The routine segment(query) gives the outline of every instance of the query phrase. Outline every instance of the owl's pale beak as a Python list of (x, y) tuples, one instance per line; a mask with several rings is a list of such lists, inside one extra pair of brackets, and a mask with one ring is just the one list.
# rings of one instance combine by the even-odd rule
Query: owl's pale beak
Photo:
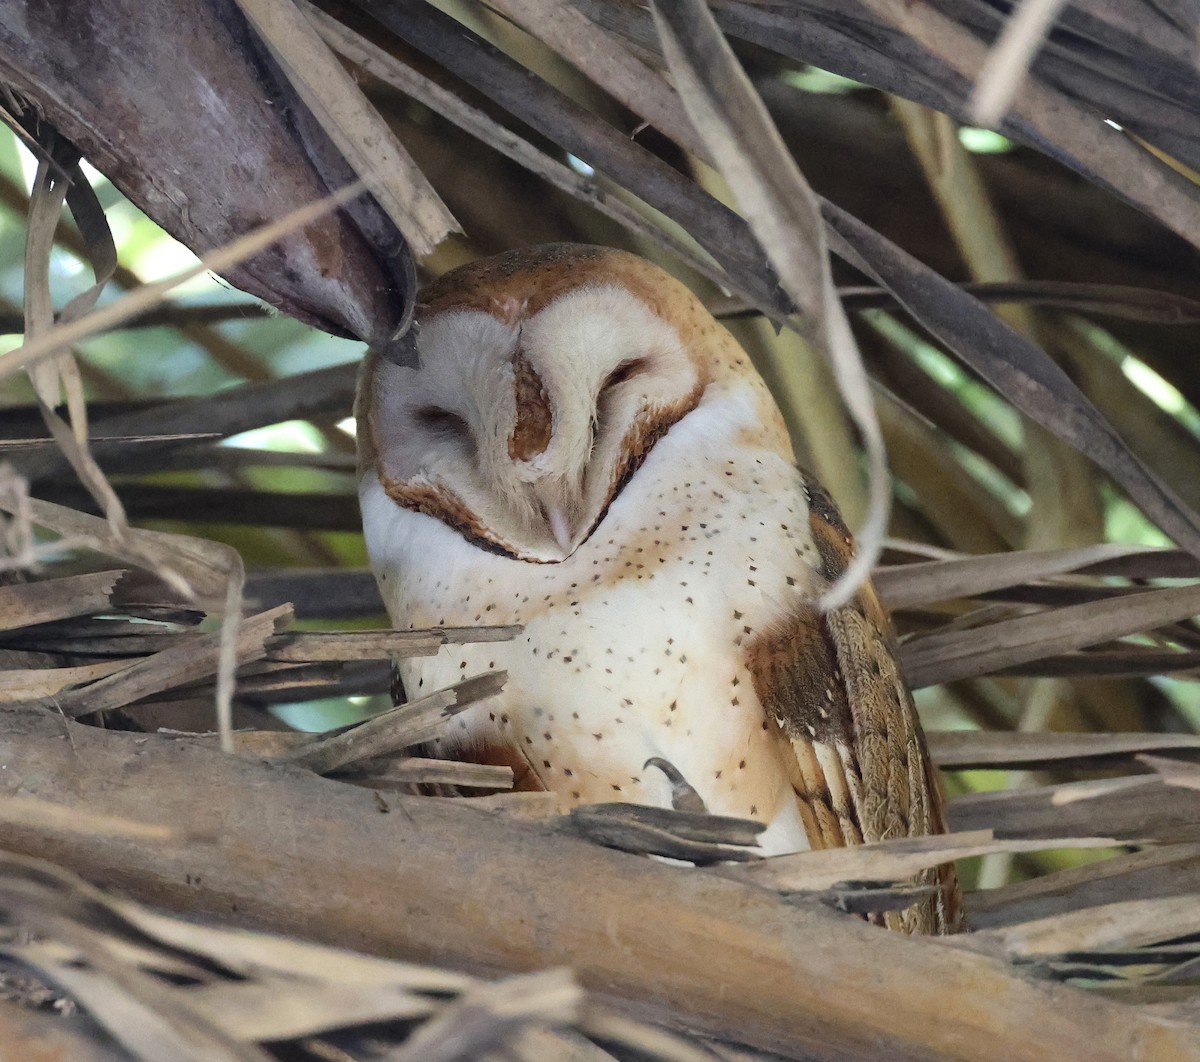
[(557, 543), (565, 555), (570, 555), (572, 543), (572, 536), (568, 519), (562, 507), (557, 505), (547, 505), (545, 511), (550, 528)]
[[(578, 544), (578, 521), (573, 517), (578, 503), (575, 499), (577, 493), (559, 477), (542, 473), (528, 487), (529, 516), (538, 516), (536, 535), (542, 542), (551, 555), (547, 560), (566, 560)], [(555, 551), (545, 539), (550, 537), (561, 552), (561, 556), (554, 556)]]

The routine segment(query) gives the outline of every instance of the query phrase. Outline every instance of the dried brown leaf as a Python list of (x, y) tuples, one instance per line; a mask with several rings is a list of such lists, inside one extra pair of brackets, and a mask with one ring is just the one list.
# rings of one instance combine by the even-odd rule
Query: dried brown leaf
[[(226, 644), (221, 631), (187, 640), (186, 644), (162, 650), (104, 678), (62, 695), (56, 701), (56, 708), (68, 716), (76, 717), (120, 707), (164, 690), (175, 688), (218, 673)], [(266, 641), (278, 624), (290, 621), (291, 613), (287, 605), (244, 619), (231, 646), (237, 664), (260, 658), (266, 653)]]
[[(159, 573), (171, 584), (190, 597), (210, 605), (225, 602), (230, 567), (241, 564), (240, 557), (230, 547), (203, 539), (131, 528), (119, 539), (112, 537), (105, 521), (94, 516), (37, 499), (28, 499), (29, 518), (36, 524), (63, 536), (67, 546), (85, 546)], [(4, 498), (0, 498), (0, 509), (15, 513), (15, 507)]]
[(511, 18), (540, 40), (556, 50), (648, 123), (665, 131), (687, 150), (701, 158), (708, 158), (708, 145), (696, 132), (678, 95), (656, 70), (644, 63), (616, 37), (605, 32), (574, 7), (554, 0), (489, 0), (490, 5)]
[(868, 576), (882, 548), (891, 496), (882, 437), (862, 359), (834, 288), (818, 199), (784, 144), (766, 108), (724, 38), (708, 6), (701, 0), (654, 0), (653, 11), (665, 57), (689, 116), (730, 186), (747, 223), (780, 276), (781, 283), (801, 315), (805, 332), (826, 352), (848, 411), (862, 436), (868, 460), (868, 514), (858, 531), (858, 551), (846, 570), (821, 597), (824, 609), (846, 603)]
[(142, 286), (99, 308), (72, 321), (60, 324), (0, 356), (0, 378), (34, 363), (85, 338), (102, 332), (165, 301), (169, 292), (183, 283), (207, 271), (218, 272), (257, 253), (290, 232), (297, 230), (362, 194), (363, 184), (356, 182), (318, 202), (304, 206), (275, 221), (270, 222), (217, 250), (207, 253), (195, 264), (166, 279)]
[[(1026, 306), (1042, 306), (1150, 323), (1181, 325), (1200, 322), (1200, 302), (1175, 293), (1116, 284), (1096, 284), (1065, 281), (1022, 280), (994, 282), (970, 282), (959, 285), (963, 291), (988, 304), (1019, 303)], [(896, 307), (895, 298), (885, 288), (852, 286), (839, 288), (838, 293), (847, 310)], [(729, 305), (726, 312), (737, 313), (738, 307)]]
[[(1091, 179), (1106, 184), (1196, 246), (1200, 246), (1200, 225), (1197, 221), (1196, 187), (1128, 138), (1106, 126), (1085, 101), (1077, 101), (1038, 78), (1025, 81), (1012, 105), (1013, 115), (1003, 130), (1055, 155)], [(894, 4), (891, 0), (860, 0), (860, 5), (869, 12), (876, 33), (903, 35), (907, 48), (915, 46), (934, 58), (940, 69), (955, 79), (973, 80), (986, 60), (987, 48), (976, 35), (931, 5)]]
[(983, 127), (992, 128), (999, 124), (1017, 94), (1035, 55), (1050, 32), (1053, 22), (1068, 0), (1021, 0), (1006, 22), (1000, 37), (992, 47), (974, 85), (968, 107), (974, 121)]
[(932, 757), (943, 769), (960, 770), (1003, 768), (1014, 770), (1041, 769), (1064, 766), (1106, 766), (1117, 760), (1129, 760), (1141, 753), (1155, 751), (1200, 750), (1200, 735), (1133, 733), (1118, 734), (966, 731), (942, 731), (926, 730)]
[[(256, 1047), (229, 1040), (214, 1027), (170, 999), (170, 991), (150, 976), (103, 954), (103, 941), (97, 943), (93, 934), (77, 933), (91, 945), (84, 952), (91, 965), (64, 962), (36, 943), (2, 945), (2, 950), (42, 973), (76, 999), (110, 1034), (139, 1060), (173, 1059), (182, 1062), (269, 1062), (270, 1056)], [(66, 923), (60, 921), (54, 926), (61, 931)]]
[(290, 761), (308, 768), (319, 774), (325, 774), (370, 759), (406, 748), (435, 736), (457, 712), (501, 691), (508, 678), (505, 671), (494, 671), (478, 675), (400, 706), (332, 736), (322, 737), (298, 749), (288, 757)]
[(1097, 906), (974, 933), (972, 945), (983, 947), (995, 945), (1010, 955), (1024, 958), (1103, 949), (1128, 948), (1155, 943), (1200, 932), (1200, 905), (1194, 895), (1128, 901)]
[(808, 851), (766, 859), (731, 872), (764, 886), (787, 891), (825, 891), (842, 882), (898, 881), (910, 878), (922, 870), (958, 859), (1000, 852), (1028, 852), (1058, 848), (1084, 849), (1113, 846), (1116, 842), (1109, 838), (1097, 836), (1060, 836), (1035, 839), (997, 838), (989, 828), (930, 837), (904, 838), (850, 847)]
[(522, 627), (509, 625), (462, 628), (437, 628), (425, 630), (407, 630), (285, 633), (272, 638), (267, 646), (267, 658), (276, 661), (345, 661), (434, 655), (442, 645), (453, 644), (506, 641), (521, 633)]
[(1012, 924), (1109, 903), (1160, 896), (1193, 895), (1200, 891), (1200, 844), (1171, 844), (1122, 854), (972, 894), (970, 904), (973, 925), (980, 928)]
[(37, 624), (100, 612), (109, 607), (114, 586), (124, 572), (114, 570), (5, 586), (0, 586), (0, 631), (9, 631)]
[(902, 647), (901, 658), (906, 676), (915, 688), (989, 673), (1173, 623), (1200, 613), (1200, 585), (1134, 592), (1115, 599), (1104, 599), (1005, 620), (974, 629), (930, 634), (910, 641)]
[(1159, 756), (1143, 753), (1137, 756), (1137, 761), (1155, 772), (1167, 785), (1196, 790), (1200, 790), (1200, 764), (1164, 756)]
[(283, 976), (261, 976), (250, 982), (217, 981), (180, 991), (178, 1001), (230, 1036), (245, 1043), (290, 1040), (334, 1030), (380, 1022), (424, 1018), (437, 1011), (438, 1005), (430, 998), (418, 996), (396, 985), (344, 984), (305, 981)]
[(731, 286), (753, 302), (753, 296), (700, 252), (659, 225), (653, 224), (632, 207), (605, 192), (603, 185), (572, 170), (442, 86), (310, 4), (304, 8), (330, 46), (361, 69), (419, 101), (471, 135), (542, 179), (619, 223), (636, 236), (649, 240), (665, 249), (720, 286)]
[(422, 784), (436, 784), (468, 788), (511, 789), (513, 784), (513, 771), (511, 767), (418, 757), (404, 757), (397, 759), (384, 759), (375, 764), (370, 762), (360, 763), (354, 773), (340, 776), (348, 781), (373, 788)]
[(575, 1022), (583, 1001), (582, 991), (568, 969), (555, 969), (532, 974), (520, 975), (490, 984), (481, 984), (466, 990), (458, 1000), (422, 1026), (400, 1048), (389, 1054), (389, 1062), (461, 1062), (478, 1057), (486, 1050), (500, 1047), (515, 1030), (528, 1023), (563, 1025)]
[(1065, 442), (1084, 453), (1112, 477), (1131, 498), (1166, 533), (1190, 552), (1200, 555), (1200, 518), (1167, 487), (1129, 448), (1110, 423), (1052, 358), (946, 279), (828, 200), (822, 201), (822, 209), (834, 253), (893, 292), (910, 314), (961, 360), (996, 388), (1012, 405)]
[(70, 687), (105, 677), (127, 666), (127, 660), (120, 659), (70, 667), (22, 668), (5, 669), (0, 672), (3, 684), (0, 688), (0, 705), (8, 705), (54, 697)]
[(637, 1022), (611, 1009), (588, 1004), (580, 1021), (580, 1028), (590, 1036), (605, 1043), (615, 1044), (658, 1062), (712, 1062), (715, 1054), (666, 1031)]
[(1114, 837), (1121, 843), (1179, 843), (1200, 840), (1200, 795), (1193, 790), (1171, 787), (1155, 776), (1144, 775), (1095, 781), (1073, 782), (1019, 790), (973, 794), (952, 799), (947, 810), (953, 830), (994, 829), (1005, 837), (1034, 838), (1060, 835)]
[(1077, 548), (1020, 551), (878, 568), (873, 577), (876, 588), (888, 606), (894, 610), (962, 597), (969, 597), (1087, 568), (1100, 562), (1142, 554), (1144, 547), (1102, 544)]
[(165, 915), (129, 901), (106, 897), (106, 902), (134, 927), (169, 948), (182, 949), (248, 978), (296, 977), (317, 984), (401, 989), (414, 992), (443, 994), (462, 991), (474, 982), (470, 976), (446, 970), (386, 959), (273, 934), (202, 924)]
[(428, 256), (448, 233), (462, 230), (408, 153), (308, 21), (300, 8), (289, 0), (236, 0), (239, 7), (267, 44), (294, 88), (345, 158), (394, 223), (418, 256)]

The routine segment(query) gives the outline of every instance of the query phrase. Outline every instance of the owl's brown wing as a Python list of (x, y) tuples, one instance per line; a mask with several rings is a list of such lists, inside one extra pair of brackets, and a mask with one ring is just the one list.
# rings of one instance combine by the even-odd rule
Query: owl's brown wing
[[(794, 751), (793, 785), (812, 848), (826, 848), (946, 831), (944, 798), (916, 712), (898, 664), (890, 621), (869, 584), (848, 604), (823, 614), (814, 606), (802, 606), (749, 647), (748, 661), (760, 701)], [(901, 912), (889, 912), (880, 922), (903, 932), (947, 933), (962, 927), (961, 895), (953, 864), (927, 871), (916, 880), (940, 886), (930, 899)], [(810, 525), (821, 559), (823, 576), (832, 582), (845, 569), (853, 550), (850, 535), (824, 490), (808, 481)]]

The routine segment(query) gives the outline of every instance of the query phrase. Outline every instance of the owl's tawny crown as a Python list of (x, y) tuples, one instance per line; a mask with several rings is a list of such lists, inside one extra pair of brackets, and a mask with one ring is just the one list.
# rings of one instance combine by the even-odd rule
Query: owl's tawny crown
[(463, 266), (434, 281), (417, 298), (419, 368), (399, 367), (370, 355), (360, 385), (358, 416), (362, 470), (375, 472), (394, 503), (432, 515), (467, 536), (524, 560), (554, 562), (567, 557), (591, 534), (627, 480), (666, 431), (695, 407), (723, 367), (717, 353), (729, 338), (690, 291), (659, 268), (627, 252), (598, 247), (562, 244), (518, 250)]

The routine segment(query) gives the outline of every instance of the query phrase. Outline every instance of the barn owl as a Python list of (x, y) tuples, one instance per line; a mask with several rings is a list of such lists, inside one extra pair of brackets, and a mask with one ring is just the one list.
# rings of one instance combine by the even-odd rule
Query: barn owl
[[(564, 803), (623, 801), (671, 807), (673, 781), (653, 763), (671, 764), (714, 814), (748, 817), (766, 825), (759, 844), (768, 855), (946, 830), (942, 799), (911, 699), (896, 664), (889, 622), (869, 585), (850, 604), (821, 615), (815, 603), (852, 556), (852, 539), (824, 489), (798, 470), (780, 412), (743, 350), (691, 292), (665, 272), (630, 253), (576, 244), (522, 249), (457, 268), (426, 288), (417, 301), (419, 368), (402, 367), (368, 354), (357, 398), (362, 519), (371, 562), (392, 620), (400, 628), (519, 623), (524, 632), (512, 642), (445, 647), (434, 657), (401, 660), (402, 681), (411, 698), (488, 669), (508, 671), (504, 691), (458, 715), (433, 754), (513, 766), (518, 788), (554, 791)], [(958, 918), (957, 883), (947, 868), (926, 879), (940, 886), (929, 899), (886, 922), (907, 931), (946, 931)]]

